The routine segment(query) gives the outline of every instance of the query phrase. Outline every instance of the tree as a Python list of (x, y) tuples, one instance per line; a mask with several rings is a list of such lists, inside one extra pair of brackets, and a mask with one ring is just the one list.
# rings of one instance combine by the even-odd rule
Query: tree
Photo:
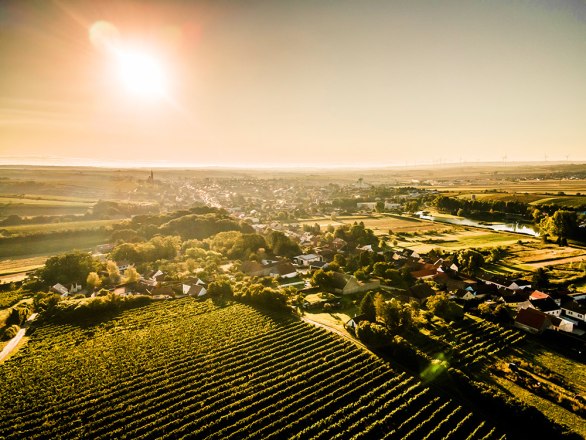
[(369, 272), (363, 268), (354, 272), (354, 276), (355, 276), (357, 280), (362, 281), (367, 281), (369, 278)]
[(219, 279), (210, 283), (209, 283), (207, 291), (210, 296), (215, 297), (230, 297), (233, 295), (233, 291), (231, 283), (227, 280)]
[(111, 260), (107, 262), (107, 270), (109, 279), (111, 284), (116, 284), (120, 282), (121, 278), (120, 272), (118, 267), (116, 263), (115, 262)]
[(500, 247), (495, 247), (490, 249), (489, 253), (489, 257), (488, 260), (493, 263), (497, 263), (506, 257), (508, 253), (507, 249), (505, 247), (499, 246)]
[(138, 282), (140, 278), (140, 274), (137, 271), (135, 267), (131, 266), (131, 267), (127, 268), (124, 273), (124, 279), (126, 283), (133, 283)]
[(361, 314), (365, 315), (368, 320), (372, 322), (376, 321), (376, 311), (373, 297), (371, 292), (367, 292), (362, 299), (359, 309), (360, 313)]
[(390, 336), (391, 336), (385, 327), (377, 323), (366, 321), (361, 321), (356, 328), (356, 337), (365, 344), (372, 347), (382, 347), (390, 344)]
[(301, 250), (298, 245), (282, 232), (278, 231), (272, 231), (267, 238), (267, 242), (273, 253), (277, 255), (288, 257), (292, 257), (301, 253)]
[(387, 270), (392, 269), (395, 267), (391, 264), (386, 262), (378, 262), (374, 264), (373, 269), (373, 274), (380, 277), (384, 277)]
[(96, 272), (90, 272), (87, 277), (86, 281), (86, 285), (93, 290), (97, 289), (101, 284), (101, 280), (99, 276)]
[(460, 266), (466, 271), (470, 273), (474, 273), (483, 266), (485, 262), (484, 257), (481, 253), (474, 249), (466, 249), (458, 252), (457, 260)]
[(58, 283), (65, 284), (76, 282), (82, 282), (87, 279), (89, 273), (98, 269), (99, 263), (93, 259), (91, 255), (80, 252), (76, 252), (63, 255), (52, 257), (47, 260), (44, 268), (40, 270), (40, 277), (43, 282), (49, 285)]
[(336, 254), (334, 257), (333, 262), (337, 264), (341, 267), (344, 267), (346, 264), (346, 258), (341, 254)]
[(376, 314), (379, 319), (384, 322), (388, 330), (393, 334), (397, 334), (408, 330), (414, 326), (414, 315), (416, 312), (411, 305), (402, 303), (394, 298), (388, 301), (384, 301), (381, 294), (377, 294), (375, 297), (375, 304)]
[(575, 231), (577, 227), (577, 214), (573, 211), (559, 210), (554, 213), (552, 220), (552, 234), (564, 239), (571, 238), (574, 236)]
[(317, 269), (314, 273), (311, 279), (311, 283), (315, 286), (319, 287), (323, 289), (328, 290), (335, 287), (334, 271), (327, 271), (327, 272), (322, 269)]
[(427, 298), (426, 307), (434, 314), (441, 317), (447, 321), (451, 321), (461, 319), (464, 314), (462, 308), (450, 300), (448, 294), (444, 292), (442, 292)]
[(549, 275), (547, 271), (543, 268), (538, 268), (536, 272), (534, 274), (532, 278), (532, 287), (536, 289), (544, 289), (548, 287), (549, 285)]

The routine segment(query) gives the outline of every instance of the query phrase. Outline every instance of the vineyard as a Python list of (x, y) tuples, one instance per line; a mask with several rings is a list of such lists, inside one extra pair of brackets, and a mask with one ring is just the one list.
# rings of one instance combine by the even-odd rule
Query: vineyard
[(161, 302), (126, 312), (97, 326), (87, 328), (62, 325), (44, 325), (35, 329), (27, 345), (0, 367), (0, 413), (0, 438), (12, 439), (55, 438), (203, 438), (226, 439), (260, 438), (331, 439), (351, 438), (442, 439), (480, 439), (501, 438), (502, 433), (454, 401), (441, 396), (409, 375), (394, 371), (385, 362), (337, 336), (294, 319), (266, 315), (250, 307), (238, 303), (216, 308), (210, 301), (202, 302), (187, 298), (170, 302)]
[(432, 357), (437, 357), (441, 354), (449, 354), (452, 364), (462, 368), (479, 367), (494, 360), (494, 356), (506, 348), (511, 347), (525, 340), (525, 335), (517, 329), (508, 328), (483, 320), (476, 321), (471, 319), (467, 319), (461, 322), (449, 324), (446, 328), (433, 329), (427, 341), (420, 343), (419, 347)]

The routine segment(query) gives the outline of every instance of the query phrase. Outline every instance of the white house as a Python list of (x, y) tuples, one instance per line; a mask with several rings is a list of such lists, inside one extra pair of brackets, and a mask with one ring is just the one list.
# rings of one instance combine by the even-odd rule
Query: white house
[(70, 285), (69, 293), (76, 293), (82, 290), (82, 285), (78, 283), (74, 283)]
[(59, 283), (56, 284), (51, 287), (51, 290), (59, 294), (63, 297), (64, 297), (68, 296), (69, 292), (69, 291), (66, 287)]
[(207, 289), (201, 285), (197, 284), (189, 285), (183, 284), (182, 288), (183, 294), (200, 297), (206, 295), (207, 291)]
[(585, 307), (577, 301), (573, 300), (570, 300), (565, 302), (561, 305), (561, 309), (564, 314), (579, 321), (586, 322), (586, 307)]
[(512, 282), (508, 287), (509, 290), (516, 290), (527, 289), (531, 288), (531, 282), (525, 280), (517, 279)]
[(133, 267), (134, 265), (126, 261), (116, 262), (119, 272), (122, 273), (127, 269), (130, 267)]
[(308, 266), (313, 262), (320, 261), (324, 261), (323, 260), (322, 256), (315, 254), (304, 254), (306, 255), (301, 255), (293, 257), (293, 262), (298, 265), (303, 266)]
[(375, 210), (377, 202), (358, 202), (357, 204), (357, 208), (360, 209)]
[(572, 333), (574, 328), (574, 323), (571, 321), (562, 317), (553, 317), (553, 315), (550, 319), (551, 323), (549, 328), (553, 329), (552, 330), (568, 332), (568, 333)]
[(392, 210), (401, 208), (401, 204), (399, 203), (389, 202), (385, 202), (384, 205), (384, 209), (388, 210)]

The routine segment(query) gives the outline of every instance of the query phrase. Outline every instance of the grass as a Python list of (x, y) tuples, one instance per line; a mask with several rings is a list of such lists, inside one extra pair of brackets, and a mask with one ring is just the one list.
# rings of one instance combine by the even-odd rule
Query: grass
[(84, 233), (79, 233), (74, 236), (69, 237), (60, 235), (57, 236), (47, 235), (39, 237), (24, 237), (12, 239), (8, 242), (0, 243), (0, 258), (27, 257), (44, 256), (57, 253), (65, 252), (69, 252), (75, 249), (83, 250), (92, 248), (99, 244), (106, 242), (109, 238), (111, 232), (104, 230), (91, 230)]
[(0, 230), (5, 231), (10, 235), (32, 234), (39, 233), (48, 233), (62, 231), (77, 231), (82, 230), (97, 229), (101, 227), (105, 227), (119, 222), (121, 220), (88, 220), (86, 221), (62, 222), (57, 223), (35, 224), (31, 224), (8, 226), (1, 228)]
[(416, 233), (445, 230), (450, 227), (448, 226), (420, 220), (416, 218), (394, 215), (386, 215), (376, 214), (371, 216), (364, 216), (362, 215), (337, 217), (335, 221), (330, 218), (323, 218), (300, 221), (300, 225), (306, 224), (310, 225), (319, 224), (322, 229), (330, 225), (337, 227), (346, 224), (351, 225), (355, 222), (363, 222), (366, 228), (372, 229), (377, 236), (388, 235), (389, 229), (394, 233)]
[(532, 203), (532, 204), (536, 205), (547, 204), (553, 204), (561, 206), (574, 207), (586, 206), (586, 196), (561, 196), (553, 197), (543, 198)]
[(91, 206), (94, 202), (74, 197), (56, 197), (36, 196), (32, 195), (20, 197), (8, 196), (0, 196), (0, 205), (5, 204), (33, 205), (52, 206), (66, 206), (87, 207)]
[[(541, 180), (537, 179), (512, 181), (501, 181), (495, 180), (487, 176), (476, 176), (472, 178), (464, 184), (460, 185), (450, 183), (439, 183), (432, 187), (438, 191), (457, 192), (467, 192), (490, 191), (496, 188), (509, 192), (524, 193), (555, 193), (562, 191), (568, 194), (583, 193), (586, 186), (586, 180)], [(423, 190), (430, 187), (422, 186)]]
[(25, 195), (21, 196), (7, 195), (0, 195), (0, 216), (19, 215), (21, 216), (79, 214), (83, 214), (96, 202), (74, 197), (58, 196)]
[(10, 259), (0, 260), (0, 275), (8, 275), (22, 272), (35, 269), (45, 264), (46, 256), (37, 256), (39, 257)]
[(559, 423), (565, 425), (582, 436), (586, 438), (586, 425), (584, 419), (568, 410), (559, 406), (544, 398), (537, 396), (518, 385), (506, 379), (494, 376), (493, 378), (498, 385), (522, 401), (533, 406), (547, 416)]

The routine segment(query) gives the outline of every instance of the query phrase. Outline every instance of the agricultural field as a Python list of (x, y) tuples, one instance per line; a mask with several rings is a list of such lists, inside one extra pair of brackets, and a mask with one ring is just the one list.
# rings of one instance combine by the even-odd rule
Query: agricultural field
[(327, 331), (291, 318), (266, 315), (248, 306), (233, 303), (218, 308), (211, 301), (201, 302), (186, 298), (124, 312), (111, 320), (87, 327), (45, 324), (34, 329), (27, 344), (0, 366), (1, 398), (0, 436), (7, 439), (80, 437), (103, 438), (178, 438), (182, 437), (235, 439), (254, 438), (395, 438), (399, 439), (438, 438), (466, 439), (501, 438), (504, 434), (484, 419), (404, 373), (396, 372), (385, 362), (353, 344)]
[(536, 270), (538, 268), (542, 267), (569, 264), (581, 265), (581, 263), (586, 261), (586, 250), (581, 248), (576, 248), (567, 246), (561, 247), (557, 245), (526, 242), (521, 246), (516, 246), (513, 251), (514, 259), (516, 263), (524, 266), (528, 269)]
[(451, 225), (446, 225), (404, 216), (385, 214), (387, 215), (381, 215), (363, 216), (359, 215), (338, 217), (334, 220), (326, 218), (321, 218), (299, 222), (301, 225), (306, 224), (310, 225), (319, 224), (322, 229), (330, 225), (337, 227), (346, 224), (351, 225), (355, 222), (363, 222), (366, 228), (372, 229), (377, 236), (387, 236), (390, 229), (394, 234), (403, 233), (411, 234), (414, 233), (431, 233), (452, 230)]
[(0, 239), (0, 259), (6, 259), (29, 258), (46, 256), (64, 252), (70, 252), (73, 250), (89, 250), (97, 245), (108, 241), (111, 232), (104, 228), (99, 229), (74, 231), (70, 233), (59, 233), (42, 235), (34, 237), (17, 237)]
[(15, 195), (31, 194), (37, 196), (65, 200), (80, 199), (86, 201), (96, 201), (100, 199), (108, 199), (113, 200), (122, 197), (126, 198), (126, 193), (136, 187), (136, 179), (146, 179), (148, 172), (144, 170), (122, 170), (104, 168), (54, 167), (18, 167), (6, 166), (0, 168), (3, 177), (0, 181), (0, 193), (8, 196)]
[[(470, 200), (473, 198), (480, 201), (520, 202), (535, 205), (548, 205), (552, 204), (560, 206), (571, 207), (577, 207), (586, 206), (586, 195), (582, 196), (575, 195), (567, 196), (553, 196), (550, 194), (539, 194), (534, 192), (530, 193), (513, 193), (508, 192), (504, 193), (466, 193), (457, 195), (457, 198), (461, 199)], [(449, 192), (444, 195), (451, 196), (455, 195)]]
[[(504, 357), (504, 361), (496, 363), (491, 378), (497, 384), (521, 400), (533, 405), (546, 415), (566, 425), (582, 436), (586, 438), (586, 425), (584, 421), (584, 401), (577, 400), (576, 396), (586, 397), (586, 374), (581, 363), (546, 348), (537, 341), (529, 339), (524, 344), (517, 346)], [(514, 362), (517, 366), (515, 371), (511, 371), (507, 366), (509, 362)], [(582, 416), (576, 412), (582, 410)]]
[(95, 202), (88, 201), (84, 199), (78, 200), (70, 197), (64, 198), (30, 195), (20, 197), (10, 196), (0, 196), (0, 217), (6, 217), (10, 215), (28, 216), (47, 215), (62, 215), (83, 214), (87, 212)]
[(411, 248), (419, 252), (428, 252), (432, 249), (441, 249), (447, 251), (453, 251), (470, 248), (486, 248), (502, 246), (510, 246), (515, 244), (521, 239), (525, 241), (530, 239), (515, 234), (470, 228), (456, 228), (452, 231), (447, 233), (430, 234), (406, 237), (399, 237), (399, 245)]
[(497, 355), (507, 348), (512, 347), (524, 341), (525, 335), (516, 329), (506, 329), (499, 325), (474, 317), (470, 316), (461, 322), (449, 324), (448, 327), (436, 327), (430, 332), (429, 339), (419, 346), (432, 357), (448, 356), (453, 364), (463, 368), (469, 368), (475, 366), (482, 366), (494, 361)]
[(0, 235), (10, 236), (27, 235), (43, 233), (49, 234), (54, 232), (87, 230), (96, 229), (103, 227), (107, 227), (119, 222), (121, 220), (89, 220), (85, 221), (66, 222), (58, 222), (42, 224), (29, 224), (0, 227)]
[[(561, 191), (567, 194), (574, 195), (578, 193), (583, 193), (586, 186), (586, 180), (580, 179), (571, 180), (567, 179), (563, 180), (527, 179), (516, 180), (492, 178), (477, 176), (469, 180), (456, 181), (447, 181), (435, 183), (432, 187), (440, 191), (463, 192), (477, 191), (477, 192), (494, 190), (495, 189), (504, 190), (517, 193), (557, 193)], [(429, 186), (422, 186), (423, 190)]]

